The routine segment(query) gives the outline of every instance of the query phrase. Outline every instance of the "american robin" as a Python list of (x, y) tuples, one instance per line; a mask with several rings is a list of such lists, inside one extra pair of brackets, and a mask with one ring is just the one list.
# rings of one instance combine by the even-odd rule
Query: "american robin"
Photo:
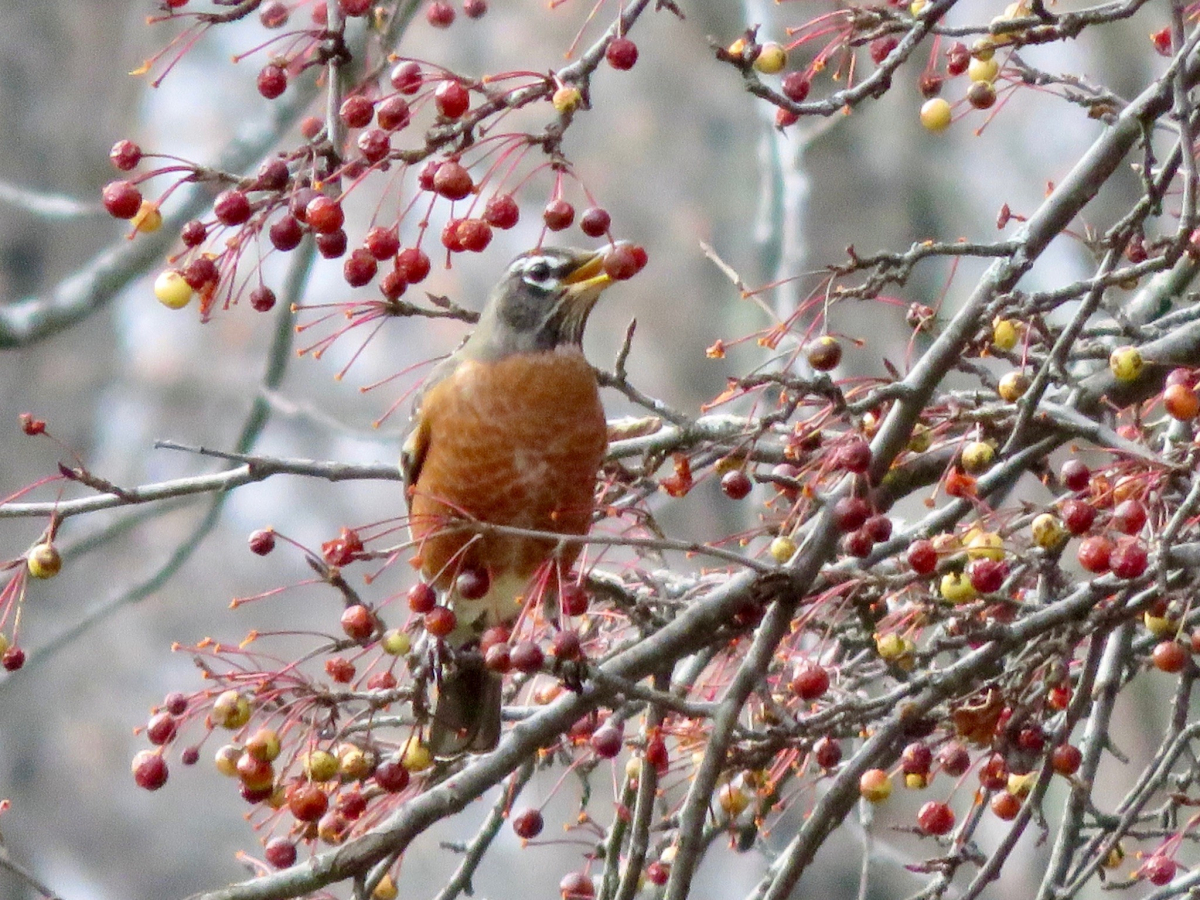
[[(607, 446), (606, 422), (595, 375), (582, 352), (581, 341), (588, 314), (609, 282), (601, 252), (545, 247), (517, 256), (493, 290), (474, 332), (462, 347), (433, 371), (415, 405), (415, 424), (402, 453), (411, 532), (424, 578), (442, 593), (458, 621), (447, 642), (456, 649), (468, 648), (486, 628), (514, 621), (531, 589), (551, 591), (580, 554), (581, 544), (472, 529), (473, 522), (574, 536), (586, 535), (591, 523), (597, 474)], [(468, 654), (443, 671), (428, 744), (435, 755), (488, 751), (496, 746), (500, 731), (501, 678)]]

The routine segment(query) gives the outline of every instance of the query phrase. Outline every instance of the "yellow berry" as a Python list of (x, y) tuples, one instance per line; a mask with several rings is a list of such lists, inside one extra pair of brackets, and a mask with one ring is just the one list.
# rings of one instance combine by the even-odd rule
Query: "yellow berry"
[(249, 720), (251, 712), (248, 699), (235, 690), (228, 690), (219, 695), (214, 702), (211, 716), (213, 721), (221, 727), (231, 730), (235, 730), (245, 725)]
[(1009, 351), (1015, 348), (1019, 342), (1022, 332), (1020, 323), (1015, 320), (997, 318), (993, 324), (993, 344), (998, 350)]
[(1103, 863), (1103, 867), (1111, 869), (1119, 867), (1125, 858), (1125, 853), (1121, 844), (1118, 843), (1110, 850)]
[(913, 651), (914, 645), (911, 640), (896, 633), (887, 633), (875, 636), (876, 649), (879, 656), (883, 659), (890, 662), (899, 662)]
[(394, 900), (398, 895), (398, 889), (390, 874), (385, 873), (376, 886), (372, 894), (373, 900)]
[(193, 296), (193, 291), (179, 271), (175, 270), (166, 270), (158, 275), (154, 284), (154, 293), (159, 302), (171, 309), (180, 309), (187, 306)]
[(730, 818), (735, 818), (739, 815), (749, 806), (750, 798), (746, 791), (732, 783), (726, 783), (718, 790), (718, 801), (723, 810), (728, 814)]
[(359, 746), (347, 743), (338, 747), (338, 773), (343, 780), (352, 781), (362, 780), (370, 776), (373, 768), (372, 763), (366, 752)]
[(971, 49), (971, 54), (974, 59), (988, 60), (993, 57), (995, 50), (995, 40), (991, 35), (986, 35), (976, 40)]
[(921, 107), (919, 116), (921, 124), (927, 129), (933, 132), (941, 132), (948, 128), (951, 123), (952, 114), (949, 102), (939, 96), (928, 100)]
[(961, 604), (969, 602), (977, 597), (978, 593), (967, 576), (959, 572), (949, 572), (944, 575), (940, 581), (939, 590), (943, 599), (952, 604)]
[(1007, 373), (1000, 379), (997, 390), (1001, 398), (1008, 402), (1015, 402), (1020, 399), (1029, 388), (1031, 379), (1022, 371), (1015, 370)]
[(783, 70), (787, 62), (787, 52), (781, 45), (775, 42), (767, 42), (762, 45), (760, 51), (753, 64), (754, 68), (758, 71), (765, 74), (776, 74)]
[(910, 14), (914, 17), (919, 17), (928, 4), (928, 0), (913, 0), (910, 4)]
[(1007, 791), (1018, 798), (1023, 798), (1027, 796), (1036, 782), (1038, 775), (1034, 772), (1030, 772), (1022, 774), (1010, 773), (1008, 777), (1007, 786)]
[(390, 655), (397, 656), (402, 656), (407, 654), (411, 648), (411, 639), (405, 632), (399, 629), (390, 629), (384, 636), (381, 642), (381, 646), (384, 652)]
[(246, 752), (257, 759), (267, 762), (271, 762), (278, 758), (281, 751), (281, 742), (278, 734), (274, 729), (266, 728), (260, 728), (246, 741)]
[(975, 531), (969, 535), (965, 542), (968, 558), (973, 559), (985, 559), (1000, 560), (1004, 558), (1004, 540), (999, 534), (993, 532)]
[(238, 777), (237, 764), (243, 752), (242, 748), (235, 744), (226, 744), (219, 748), (214, 755), (215, 768), (219, 773), (228, 777)]
[(871, 803), (880, 803), (889, 798), (892, 791), (892, 782), (888, 773), (880, 769), (868, 769), (860, 778), (860, 796)]
[(1035, 517), (1031, 524), (1031, 532), (1034, 543), (1043, 549), (1052, 550), (1059, 548), (1067, 536), (1066, 530), (1057, 516), (1051, 513), (1044, 513)]
[(413, 736), (408, 739), (401, 751), (401, 765), (410, 772), (421, 772), (433, 765), (433, 758), (428, 746), (417, 737)]
[(324, 750), (312, 750), (302, 756), (302, 769), (310, 780), (316, 782), (328, 782), (337, 776), (339, 767), (339, 760), (331, 753)]
[(1139, 350), (1131, 345), (1115, 349), (1110, 356), (1109, 365), (1113, 374), (1119, 381), (1128, 382), (1136, 380), (1144, 368), (1144, 360)]
[(556, 90), (552, 97), (552, 104), (558, 112), (563, 114), (574, 111), (579, 106), (582, 101), (582, 96), (580, 91), (576, 87), (564, 85)]
[(769, 553), (775, 561), (781, 564), (787, 563), (795, 553), (797, 548), (795, 542), (789, 537), (780, 535), (773, 539), (769, 547)]
[(131, 223), (136, 231), (149, 234), (158, 231), (161, 227), (163, 219), (157, 203), (147, 200), (143, 200), (138, 211), (132, 219)]
[(2, 633), (0, 633), (0, 655), (7, 651), (10, 645), (9, 639)]
[(61, 570), (62, 562), (61, 555), (53, 543), (47, 541), (36, 545), (28, 553), (26, 558), (27, 568), (31, 577), (42, 579), (52, 578)]
[(1157, 616), (1148, 610), (1143, 617), (1144, 624), (1148, 632), (1156, 638), (1172, 638), (1177, 634), (1179, 625), (1177, 620), (1167, 615)]
[(914, 453), (922, 453), (930, 448), (932, 441), (932, 436), (929, 428), (921, 424), (917, 424), (914, 428), (907, 443), (907, 449)]
[(906, 773), (904, 777), (904, 785), (906, 789), (915, 790), (921, 790), (927, 787), (929, 782), (929, 776), (924, 773)]
[(999, 63), (992, 55), (985, 59), (974, 57), (970, 61), (967, 72), (969, 79), (974, 82), (994, 82), (999, 72)]
[(968, 473), (979, 474), (991, 467), (995, 457), (995, 451), (991, 444), (985, 441), (974, 441), (967, 444), (963, 449), (961, 459), (963, 467)]
[(731, 57), (738, 58), (742, 57), (747, 45), (745, 38), (738, 38), (727, 47), (726, 51)]

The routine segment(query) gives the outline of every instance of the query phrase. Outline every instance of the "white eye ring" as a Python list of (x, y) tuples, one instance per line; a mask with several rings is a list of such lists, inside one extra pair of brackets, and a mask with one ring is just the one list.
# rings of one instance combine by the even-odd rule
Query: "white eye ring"
[(544, 257), (534, 257), (526, 262), (522, 276), (524, 281), (533, 286), (541, 288), (550, 288), (554, 281), (553, 270), (549, 261)]

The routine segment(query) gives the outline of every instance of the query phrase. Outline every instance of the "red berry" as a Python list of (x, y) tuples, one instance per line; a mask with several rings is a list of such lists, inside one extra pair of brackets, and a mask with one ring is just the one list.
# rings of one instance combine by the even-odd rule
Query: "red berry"
[(802, 72), (791, 72), (784, 76), (781, 82), (782, 93), (790, 100), (796, 103), (801, 103), (807, 98), (811, 85), (810, 79)]
[(806, 359), (815, 370), (825, 372), (835, 369), (840, 363), (843, 355), (842, 346), (836, 338), (830, 335), (822, 335), (811, 342), (806, 349)]
[(959, 742), (950, 742), (941, 748), (936, 756), (941, 770), (951, 777), (959, 777), (967, 771), (970, 765), (970, 758), (966, 749)]
[(1081, 491), (1088, 487), (1091, 477), (1090, 469), (1078, 459), (1069, 459), (1061, 465), (1060, 478), (1066, 488), (1072, 491)]
[(970, 65), (971, 55), (969, 48), (960, 40), (951, 45), (947, 51), (947, 73), (952, 76), (962, 75)]
[(441, 234), (441, 242), (444, 247), (452, 253), (462, 252), (464, 248), (461, 243), (458, 232), (458, 227), (465, 220), (459, 219), (450, 219), (444, 227)]
[(421, 282), (429, 273), (431, 269), (431, 264), (428, 256), (421, 249), (413, 247), (403, 250), (397, 255), (396, 268), (407, 284), (415, 284)]
[(283, 159), (276, 157), (265, 161), (261, 164), (256, 174), (254, 186), (255, 190), (278, 192), (287, 187), (290, 179), (290, 174), (287, 164)]
[(183, 271), (183, 276), (188, 285), (194, 290), (202, 290), (206, 285), (218, 282), (220, 276), (218, 268), (213, 259), (207, 256), (199, 256), (190, 262)]
[(919, 810), (917, 816), (918, 826), (926, 833), (932, 835), (945, 835), (953, 829), (955, 822), (954, 813), (946, 803), (937, 801), (927, 801)]
[(594, 886), (591, 878), (583, 872), (572, 872), (560, 879), (559, 890), (563, 900), (590, 900), (594, 895)]
[(1107, 572), (1110, 567), (1110, 560), (1113, 549), (1113, 544), (1108, 538), (1101, 535), (1085, 538), (1079, 546), (1077, 552), (1077, 558), (1081, 566), (1090, 573), (1101, 574)]
[(544, 663), (544, 655), (540, 647), (532, 641), (526, 640), (518, 643), (510, 649), (511, 666), (521, 672), (528, 674), (539, 670)]
[(1052, 767), (1056, 773), (1065, 776), (1074, 775), (1078, 770), (1082, 761), (1082, 753), (1078, 748), (1070, 744), (1062, 744), (1054, 748), (1051, 754)]
[(376, 623), (373, 615), (363, 604), (352, 604), (344, 609), (340, 619), (340, 623), (344, 633), (351, 639), (360, 642), (366, 641), (374, 633)]
[(1009, 773), (1009, 769), (1003, 756), (998, 753), (993, 753), (981, 766), (978, 773), (981, 784), (987, 790), (1002, 790), (1007, 786)]
[(295, 864), (297, 857), (297, 848), (293, 842), (281, 836), (276, 836), (269, 840), (264, 849), (264, 857), (268, 864), (277, 869), (285, 869)]
[(921, 538), (911, 544), (906, 554), (906, 559), (909, 565), (916, 573), (924, 575), (932, 574), (936, 570), (938, 559), (937, 552), (932, 542)]
[(781, 130), (789, 127), (799, 121), (799, 115), (793, 111), (782, 108), (778, 108), (775, 113), (775, 127)]
[(131, 219), (140, 210), (143, 198), (141, 193), (135, 185), (128, 181), (119, 180), (108, 183), (102, 190), (102, 201), (109, 214), (118, 219)]
[(288, 793), (287, 800), (289, 809), (294, 817), (301, 822), (315, 822), (323, 816), (328, 808), (328, 797), (323, 789), (314, 784), (306, 782), (297, 782)]
[(447, 607), (438, 606), (425, 615), (424, 624), (427, 631), (436, 637), (445, 637), (455, 630), (457, 619), (453, 611)]
[(924, 742), (916, 741), (907, 745), (902, 752), (900, 761), (902, 770), (905, 774), (915, 774), (924, 775), (929, 773), (932, 767), (933, 757), (931, 749)]
[(589, 604), (587, 591), (581, 584), (570, 582), (561, 586), (559, 593), (561, 609), (564, 616), (578, 616), (586, 612)]
[(1128, 535), (1134, 535), (1141, 531), (1148, 518), (1146, 508), (1138, 499), (1127, 499), (1118, 504), (1112, 511), (1111, 526), (1121, 532)]
[(114, 144), (110, 151), (110, 159), (115, 167), (121, 171), (128, 171), (136, 167), (142, 156), (141, 148), (131, 140), (120, 140)]
[(499, 674), (506, 673), (512, 669), (511, 652), (507, 644), (499, 643), (487, 648), (484, 652), (484, 664), (490, 670)]
[(516, 225), (519, 219), (519, 207), (511, 194), (494, 194), (486, 203), (482, 218), (486, 222), (495, 228), (506, 229), (511, 228)]
[(1063, 502), (1060, 508), (1060, 512), (1064, 526), (1072, 535), (1081, 535), (1090, 530), (1096, 516), (1096, 508), (1086, 501), (1074, 499), (1068, 499)]
[(145, 790), (154, 791), (162, 787), (168, 779), (168, 769), (165, 761), (159, 752), (144, 750), (139, 752), (134, 756), (131, 767), (136, 784)]
[(366, 162), (373, 165), (382, 161), (387, 157), (391, 149), (390, 138), (387, 132), (379, 128), (369, 128), (361, 133), (356, 142)]
[(267, 29), (278, 29), (287, 23), (289, 16), (288, 6), (281, 0), (267, 0), (259, 7), (259, 16), (261, 24)]
[(26, 659), (25, 651), (20, 646), (12, 645), (0, 656), (0, 665), (7, 671), (11, 672), (16, 671), (22, 668)]
[(1172, 54), (1172, 40), (1169, 27), (1165, 27), (1155, 32), (1150, 35), (1153, 46), (1156, 52), (1165, 57), (1170, 57)]
[(646, 880), (652, 884), (660, 887), (666, 884), (669, 879), (669, 868), (659, 861), (655, 861), (646, 866), (645, 871)]
[(609, 65), (615, 69), (624, 71), (630, 69), (636, 64), (638, 57), (638, 48), (632, 40), (624, 37), (616, 37), (606, 47), (605, 56)]
[(581, 639), (576, 631), (565, 629), (556, 633), (551, 643), (550, 652), (556, 659), (569, 661), (578, 660), (582, 656)]
[(356, 673), (356, 669), (354, 664), (342, 657), (334, 657), (326, 661), (325, 666), (326, 673), (335, 683), (346, 684), (353, 680)]
[(481, 18), (487, 13), (488, 7), (486, 0), (463, 0), (463, 11), (466, 16), (471, 19), (477, 19)]
[(993, 593), (1001, 589), (1010, 569), (1004, 560), (978, 559), (970, 563), (967, 570), (967, 575), (973, 588), (980, 593)]
[(721, 489), (731, 499), (739, 500), (744, 498), (751, 492), (753, 484), (749, 476), (743, 470), (733, 470), (726, 473), (722, 478), (720, 483)]
[(288, 85), (288, 76), (283, 66), (275, 64), (268, 64), (261, 69), (257, 77), (257, 88), (261, 96), (269, 100), (276, 99), (284, 93)]
[(219, 194), (215, 200), (213, 208), (216, 218), (223, 224), (230, 226), (236, 226), (244, 223), (249, 219), (252, 211), (249, 199), (243, 191), (236, 189), (230, 189)]
[(1163, 886), (1169, 884), (1175, 877), (1178, 868), (1175, 860), (1160, 853), (1155, 853), (1146, 859), (1139, 870), (1142, 875), (1153, 884), (1157, 886)]
[(454, 160), (449, 160), (439, 165), (433, 177), (433, 190), (440, 195), (451, 200), (457, 200), (462, 199), (470, 194), (473, 188), (472, 178), (466, 168)]
[(549, 202), (543, 210), (543, 219), (548, 229), (552, 231), (561, 231), (570, 226), (574, 219), (575, 213), (574, 206), (567, 201), (559, 198)]
[(595, 731), (591, 736), (589, 743), (594, 753), (599, 757), (605, 759), (612, 759), (620, 753), (623, 745), (623, 736), (620, 729), (613, 724), (607, 723)]
[(610, 214), (601, 207), (592, 207), (584, 211), (580, 219), (580, 230), (589, 237), (598, 238), (604, 235), (608, 232), (611, 222)]
[(1148, 554), (1145, 545), (1133, 538), (1124, 538), (1119, 541), (1112, 551), (1109, 560), (1109, 566), (1113, 574), (1119, 578), (1128, 579), (1140, 577), (1146, 570), (1148, 563)]
[(166, 695), (163, 705), (169, 713), (177, 717), (182, 715), (187, 711), (189, 704), (188, 698), (180, 692), (171, 692)]
[(339, 202), (333, 198), (323, 194), (318, 194), (306, 205), (304, 219), (310, 227), (320, 234), (328, 234), (338, 232), (342, 227), (345, 220), (344, 210)]
[(482, 219), (468, 218), (460, 222), (457, 228), (457, 239), (463, 249), (472, 252), (482, 252), (490, 243), (492, 236), (491, 226)]
[(877, 65), (881, 64), (896, 47), (899, 43), (897, 38), (893, 35), (887, 35), (875, 39), (870, 42), (868, 46), (869, 54), (873, 62)]
[(871, 462), (871, 452), (869, 444), (863, 439), (858, 437), (854, 437), (837, 448), (834, 458), (834, 463), (841, 468), (856, 474), (861, 474), (867, 471)]
[(346, 233), (341, 228), (332, 232), (317, 234), (315, 241), (318, 251), (324, 259), (335, 259), (341, 257), (346, 252), (348, 241)]
[(172, 740), (177, 730), (177, 721), (174, 715), (167, 711), (163, 711), (152, 716), (147, 725), (146, 733), (150, 743), (161, 746)]
[(384, 297), (390, 300), (396, 300), (403, 294), (407, 287), (407, 283), (401, 274), (397, 270), (393, 269), (385, 273), (380, 280), (379, 287), (381, 292)]
[(829, 672), (822, 666), (815, 663), (806, 663), (797, 670), (790, 684), (791, 691), (803, 700), (808, 701), (816, 700), (826, 693), (830, 685)]
[(824, 736), (816, 741), (813, 747), (814, 760), (823, 768), (830, 769), (840, 764), (842, 756), (841, 744), (827, 736)]
[(426, 10), (426, 18), (430, 25), (437, 28), (448, 28), (453, 22), (455, 18), (455, 10), (450, 4), (441, 0), (435, 0), (429, 4)]
[(636, 274), (639, 269), (633, 246), (628, 244), (618, 244), (606, 255), (603, 264), (605, 272), (612, 280), (626, 280)]
[(373, 774), (373, 778), (380, 788), (389, 793), (397, 793), (403, 791), (410, 782), (410, 772), (403, 766), (400, 756), (392, 756), (379, 763)]
[(185, 224), (181, 230), (181, 239), (185, 246), (193, 248), (203, 243), (207, 237), (207, 229), (205, 225), (198, 220), (191, 220)]
[(864, 558), (870, 555), (874, 545), (873, 539), (863, 528), (846, 534), (843, 540), (843, 548), (847, 554), (856, 558)]
[(369, 124), (374, 116), (374, 105), (372, 101), (361, 94), (356, 94), (348, 97), (343, 101), (339, 110), (339, 116), (346, 125), (351, 128), (362, 128)]
[(418, 63), (411, 61), (399, 62), (391, 71), (389, 78), (391, 85), (402, 94), (410, 95), (417, 92), (423, 84), (421, 69)]
[(490, 577), (487, 570), (471, 567), (463, 570), (457, 577), (455, 581), (455, 590), (464, 600), (479, 600), (485, 597), (490, 589)]
[(990, 805), (992, 811), (1000, 820), (1011, 821), (1019, 813), (1021, 804), (1020, 799), (1006, 790), (1002, 790), (993, 796)]
[(647, 743), (645, 753), (646, 762), (654, 766), (656, 770), (660, 775), (665, 773), (669, 767), (669, 756), (665, 742), (662, 738), (657, 736), (650, 739)]
[(843, 496), (836, 501), (833, 510), (834, 521), (839, 530), (843, 532), (849, 532), (857, 530), (865, 523), (871, 512), (870, 505), (862, 498), (851, 496)]
[(381, 101), (376, 111), (376, 119), (379, 127), (389, 132), (402, 129), (408, 125), (411, 119), (410, 109), (406, 100), (398, 95), (394, 95)]
[(303, 228), (298, 220), (290, 215), (285, 215), (271, 225), (268, 231), (268, 236), (271, 243), (276, 249), (282, 252), (287, 252), (298, 246), (303, 237)]
[(343, 265), (343, 272), (346, 282), (352, 287), (361, 287), (373, 280), (377, 271), (377, 261), (370, 251), (364, 248), (357, 248), (348, 256)]
[(369, 230), (364, 240), (364, 246), (376, 260), (383, 261), (395, 256), (399, 250), (399, 239), (396, 227), (388, 228), (376, 226)]
[(456, 119), (460, 117), (468, 110), (470, 103), (469, 91), (459, 82), (454, 80), (443, 80), (435, 91), (434, 97), (436, 106), (441, 115), (449, 119)]
[(863, 530), (866, 532), (873, 542), (878, 543), (889, 540), (892, 534), (892, 520), (885, 515), (877, 514), (869, 517), (863, 525)]
[(512, 826), (515, 833), (524, 840), (531, 840), (540, 834), (544, 825), (543, 816), (537, 808), (527, 808), (513, 817)]
[(1190, 656), (1188, 651), (1180, 642), (1173, 640), (1165, 640), (1158, 643), (1152, 651), (1152, 659), (1154, 666), (1161, 671), (1174, 674), (1183, 670)]

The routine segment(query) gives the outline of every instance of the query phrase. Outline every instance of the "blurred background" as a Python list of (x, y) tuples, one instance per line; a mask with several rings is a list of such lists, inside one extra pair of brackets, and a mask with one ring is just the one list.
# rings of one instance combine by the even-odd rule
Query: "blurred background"
[[(586, 351), (598, 365), (610, 365), (629, 320), (639, 322), (628, 369), (635, 385), (692, 414), (763, 353), (752, 340), (713, 361), (704, 348), (769, 326), (764, 310), (740, 296), (700, 247), (706, 242), (752, 286), (773, 280), (781, 257), (800, 275), (844, 258), (844, 249), (901, 251), (922, 238), (991, 240), (1001, 204), (1030, 213), (1104, 125), (1034, 90), (1020, 91), (978, 137), (979, 113), (935, 136), (917, 122), (919, 57), (901, 71), (887, 97), (827, 122), (803, 122), (779, 136), (769, 126), (774, 113), (744, 93), (734, 70), (714, 60), (708, 37), (727, 43), (753, 22), (771, 39), (815, 14), (815, 3), (684, 2), (685, 22), (666, 12), (645, 15), (633, 33), (641, 58), (629, 73), (601, 66), (592, 85), (593, 110), (577, 117), (564, 146), (584, 184), (613, 215), (614, 235), (644, 244), (651, 264), (636, 280), (612, 290), (591, 320)], [(73, 519), (62, 533), (64, 547), (75, 546), (59, 579), (30, 587), (20, 624), (23, 646), (56, 649), (16, 675), (0, 676), (0, 797), (13, 801), (0, 826), (7, 851), (68, 900), (183, 896), (246, 876), (234, 853), (256, 846), (236, 790), (207, 764), (173, 768), (170, 783), (155, 795), (134, 788), (128, 761), (145, 742), (132, 734), (167, 691), (197, 689), (200, 677), (188, 657), (170, 648), (209, 637), (236, 642), (251, 628), (331, 629), (339, 609), (331, 593), (300, 589), (230, 612), (229, 600), (308, 577), (298, 553), (253, 557), (245, 536), (270, 524), (312, 548), (349, 526), (395, 517), (401, 510), (400, 486), (274, 479), (231, 496), (218, 526), (165, 585), (107, 615), (69, 642), (63, 634), (156, 572), (196, 527), (208, 504), (196, 501), (90, 544), (117, 516)], [(213, 160), (244, 122), (267, 114), (254, 85), (261, 55), (235, 65), (229, 59), (265, 40), (255, 17), (201, 40), (157, 90), (128, 73), (172, 39), (174, 26), (145, 24), (154, 4), (127, 0), (0, 0), (0, 182), (77, 199), (95, 211), (55, 220), (0, 202), (0, 305), (44, 293), (125, 233), (97, 203), (101, 186), (114, 177), (107, 151), (121, 137), (199, 162)], [(32, 411), (96, 473), (125, 486), (214, 469), (197, 456), (151, 448), (156, 439), (231, 449), (259, 385), (273, 319), (242, 306), (200, 325), (194, 311), (170, 312), (152, 298), (153, 270), (89, 320), (32, 346), (0, 353), (0, 496), (55, 471), (51, 445), (22, 436), (17, 414)], [(293, 359), (258, 451), (268, 454), (359, 462), (392, 462), (404, 431), (408, 407), (372, 428), (413, 379), (363, 393), (359, 388), (454, 347), (463, 334), (458, 324), (390, 322), (341, 382), (334, 378), (358, 343), (344, 340), (321, 360)], [(589, 1), (495, 0), (487, 16), (435, 32), (420, 16), (397, 51), (468, 73), (556, 69), (592, 6)], [(1128, 97), (1164, 63), (1150, 53), (1144, 33), (1167, 23), (1165, 8), (1063, 47), (1028, 51), (1030, 62), (1082, 74)], [(908, 302), (938, 303), (950, 272), (931, 264), (887, 304), (849, 304), (834, 309), (830, 329), (867, 339), (842, 364), (846, 375), (883, 375), (883, 356), (903, 369), (911, 334), (903, 319)], [(561, 874), (579, 865), (580, 842), (520, 850), (507, 830), (475, 883), (487, 897), (552, 896)], [(476, 309), (507, 260), (538, 240), (532, 222), (552, 187), (548, 179), (528, 186), (523, 225), (497, 236), (485, 254), (459, 256), (451, 272), (436, 266), (428, 288)], [(739, 522), (709, 483), (682, 500), (660, 499), (662, 520), (673, 533), (704, 539), (736, 530)], [(750, 889), (769, 858), (757, 851), (713, 854), (695, 896), (740, 896)], [(401, 891), (429, 895), (455, 861), (435, 840), (470, 833), (466, 816), (407, 854)], [(851, 896), (857, 888), (856, 825), (827, 847), (806, 887), (825, 895)], [(872, 896), (905, 896), (921, 884), (904, 872), (906, 836), (882, 831)], [(1060, 242), (1023, 286), (1033, 288), (1074, 280), (1092, 262), (1077, 243)], [(338, 262), (317, 262), (305, 298), (315, 303), (350, 299)], [(44, 521), (0, 521), (0, 560), (16, 557), (39, 537)], [(1088, 215), (1104, 227), (1137, 195), (1137, 180), (1115, 180)], [(763, 298), (784, 311), (818, 283), (809, 275)], [(955, 10), (957, 21), (988, 21), (1004, 4), (979, 0)], [(966, 294), (981, 268), (966, 262), (944, 295), (946, 305)], [(376, 209), (362, 189), (346, 230), (361, 236)], [(23, 882), (0, 869), (0, 900), (34, 896)], [(910, 821), (919, 797), (903, 797), (882, 815), (888, 824)], [(762, 213), (780, 183), (788, 190), (788, 221)], [(1149, 728), (1120, 731), (1123, 752), (1137, 760)], [(995, 896), (1025, 896), (1013, 868)], [(617, 10), (610, 2), (584, 37), (593, 41)], [(565, 791), (546, 812), (569, 818), (574, 796)], [(789, 818), (765, 839), (767, 851), (787, 843)], [(1145, 707), (1119, 710), (1133, 719), (1156, 715), (1148, 685)], [(279, 291), (284, 268), (271, 259), (265, 277)], [(629, 411), (622, 398), (609, 393), (610, 414)], [(551, 782), (530, 787), (532, 801), (549, 794)], [(1022, 848), (1036, 860), (1035, 832)]]

